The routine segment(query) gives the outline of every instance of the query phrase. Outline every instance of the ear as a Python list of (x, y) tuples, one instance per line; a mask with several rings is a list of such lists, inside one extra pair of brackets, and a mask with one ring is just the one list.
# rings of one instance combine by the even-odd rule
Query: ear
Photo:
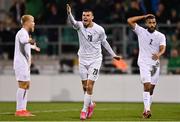
[(92, 17), (92, 21), (94, 18), (94, 14)]
[(147, 27), (148, 26), (147, 21), (146, 19), (145, 21), (145, 26)]
[(147, 26), (147, 22), (145, 22), (145, 26)]

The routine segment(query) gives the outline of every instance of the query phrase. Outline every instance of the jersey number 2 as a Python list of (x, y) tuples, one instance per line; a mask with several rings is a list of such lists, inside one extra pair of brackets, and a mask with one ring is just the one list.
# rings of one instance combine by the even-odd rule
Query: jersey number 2
[(153, 39), (151, 39), (149, 45), (152, 45)]

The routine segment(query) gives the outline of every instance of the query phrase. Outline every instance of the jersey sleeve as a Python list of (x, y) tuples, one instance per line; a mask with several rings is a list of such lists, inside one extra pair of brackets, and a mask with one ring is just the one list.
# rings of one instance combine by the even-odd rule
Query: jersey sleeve
[(31, 48), (30, 44), (26, 44), (24, 47), (25, 55), (26, 58), (29, 62), (31, 59)]
[(135, 28), (133, 30), (137, 35), (141, 33), (144, 29), (144, 28), (140, 26), (136, 23)]
[(105, 33), (104, 28), (102, 32), (100, 39), (101, 37), (102, 43), (101, 43), (103, 46), (109, 53), (112, 57), (115, 57), (116, 55), (112, 49), (107, 41), (107, 37)]
[(29, 38), (24, 34), (20, 34), (19, 37), (20, 43), (25, 44), (29, 43)]
[(70, 22), (73, 26), (74, 29), (78, 30), (80, 27), (80, 26), (79, 22), (75, 20), (72, 14), (70, 14), (69, 13), (68, 18)]
[(165, 35), (163, 35), (160, 40), (160, 45), (162, 45), (166, 46), (166, 39)]
[(107, 34), (106, 36), (105, 31), (102, 27), (102, 30), (100, 36), (100, 37), (102, 41), (107, 40)]

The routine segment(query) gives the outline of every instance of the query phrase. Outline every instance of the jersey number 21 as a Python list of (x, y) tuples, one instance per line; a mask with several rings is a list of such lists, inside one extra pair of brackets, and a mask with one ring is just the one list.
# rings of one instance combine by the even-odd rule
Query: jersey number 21
[(91, 43), (92, 41), (92, 35), (88, 35), (88, 39)]

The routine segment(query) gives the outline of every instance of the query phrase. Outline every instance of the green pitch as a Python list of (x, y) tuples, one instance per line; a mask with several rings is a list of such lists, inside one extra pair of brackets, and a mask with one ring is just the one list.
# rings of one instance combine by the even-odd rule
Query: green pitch
[[(43, 103), (37, 102), (32, 102), (28, 104), (28, 109), (33, 112), (32, 113), (36, 115), (35, 117), (24, 118), (16, 117), (14, 115), (15, 107), (15, 103), (9, 102), (0, 102), (0, 121), (79, 121), (79, 117), (80, 109), (82, 105), (82, 103), (64, 102), (41, 102)], [(96, 107), (94, 116), (92, 117), (91, 121), (139, 121), (144, 120), (141, 115), (142, 113), (143, 108), (143, 104), (141, 103), (96, 103), (97, 105)], [(164, 103), (154, 103), (152, 107), (152, 118), (145, 120), (156, 121), (180, 121), (180, 102), (179, 104), (171, 103), (166, 104)]]

